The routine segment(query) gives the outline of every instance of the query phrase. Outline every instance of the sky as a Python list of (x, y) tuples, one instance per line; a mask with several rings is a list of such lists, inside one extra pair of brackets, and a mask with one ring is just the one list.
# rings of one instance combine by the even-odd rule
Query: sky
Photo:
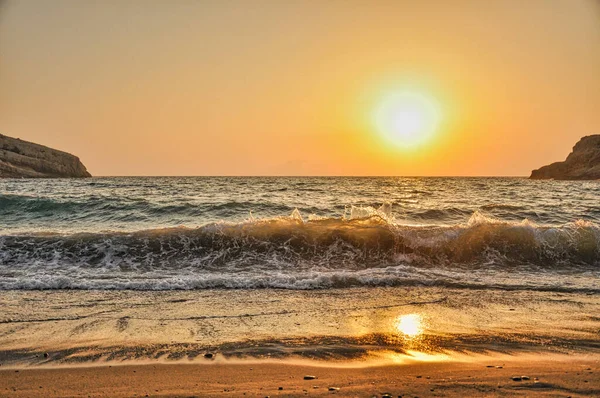
[[(202, 1), (104, 0), (0, 0), (0, 133), (77, 154), (93, 175), (293, 175), (528, 176), (531, 170), (554, 161), (563, 160), (581, 136), (600, 133), (600, 0), (401, 1), (371, 0), (206, 0)], [(404, 106), (393, 98), (409, 98)]]

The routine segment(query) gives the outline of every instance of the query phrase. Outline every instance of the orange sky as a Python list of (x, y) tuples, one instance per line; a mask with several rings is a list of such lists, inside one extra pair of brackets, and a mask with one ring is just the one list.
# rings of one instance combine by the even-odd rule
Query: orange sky
[[(30, 1), (0, 0), (0, 132), (78, 154), (93, 175), (528, 175), (531, 169), (564, 158), (581, 135), (600, 134), (600, 1), (594, 0), (419, 1), (287, 0), (152, 1), (82, 0)], [(442, 114), (434, 139), (410, 151), (390, 144), (378, 133), (373, 120), (374, 109), (387, 93), (409, 89), (436, 101)]]

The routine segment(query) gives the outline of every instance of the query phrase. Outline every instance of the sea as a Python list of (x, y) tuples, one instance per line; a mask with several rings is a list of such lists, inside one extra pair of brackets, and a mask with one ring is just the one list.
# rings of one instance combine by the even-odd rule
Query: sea
[(234, 289), (328, 290), (326, 289), (417, 286), (459, 289), (517, 290), (595, 294), (600, 292), (600, 181), (542, 181), (523, 178), (288, 177), (113, 177), (81, 179), (0, 179), (0, 290), (121, 290), (144, 291)]

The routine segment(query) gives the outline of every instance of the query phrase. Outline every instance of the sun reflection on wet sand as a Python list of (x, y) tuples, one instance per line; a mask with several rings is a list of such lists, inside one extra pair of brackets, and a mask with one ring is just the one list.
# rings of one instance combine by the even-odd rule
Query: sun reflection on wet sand
[(416, 313), (400, 315), (396, 320), (395, 325), (396, 329), (404, 336), (409, 338), (413, 338), (418, 336), (423, 333), (423, 323), (422, 316)]
[(387, 351), (383, 356), (385, 362), (390, 362), (396, 364), (401, 364), (419, 362), (439, 362), (451, 360), (458, 360), (458, 357), (454, 357), (445, 353), (428, 353), (420, 351), (408, 350), (404, 353), (392, 352)]
[(415, 361), (421, 362), (440, 361), (448, 359), (448, 355), (441, 353), (439, 349), (426, 334), (427, 323), (424, 315), (419, 313), (411, 313), (399, 315), (392, 319), (392, 326), (391, 335), (393, 340), (398, 346), (402, 352), (395, 351), (386, 353), (385, 358), (394, 363), (414, 362)]

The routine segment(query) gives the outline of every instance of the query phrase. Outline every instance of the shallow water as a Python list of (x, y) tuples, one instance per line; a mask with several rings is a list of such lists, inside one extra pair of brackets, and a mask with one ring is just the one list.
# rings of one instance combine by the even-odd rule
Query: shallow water
[(532, 181), (520, 178), (220, 178), (136, 178), (132, 177), (73, 180), (0, 180), (0, 289), (91, 289), (148, 290), (246, 288), (325, 289), (364, 286), (426, 286), (594, 293), (600, 293), (600, 182)]

